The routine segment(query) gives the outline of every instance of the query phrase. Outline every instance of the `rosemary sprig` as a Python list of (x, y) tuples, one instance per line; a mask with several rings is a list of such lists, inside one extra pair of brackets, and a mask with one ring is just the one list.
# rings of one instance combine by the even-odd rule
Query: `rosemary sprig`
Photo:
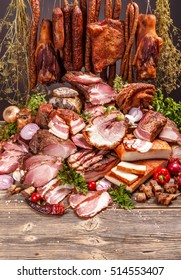
[(126, 186), (123, 184), (121, 184), (121, 185), (115, 188), (110, 188), (109, 191), (108, 191), (112, 198), (115, 203), (121, 208), (129, 210), (134, 208), (135, 207), (134, 204), (131, 199), (131, 191), (130, 193), (127, 189), (126, 191)]
[(88, 190), (88, 188), (87, 184), (84, 179), (82, 175), (76, 172), (75, 169), (69, 167), (65, 164), (63, 164), (62, 169), (61, 171), (60, 169), (57, 175), (57, 179), (61, 180), (62, 185), (69, 184), (73, 184), (75, 188), (75, 190), (79, 193), (87, 194)]

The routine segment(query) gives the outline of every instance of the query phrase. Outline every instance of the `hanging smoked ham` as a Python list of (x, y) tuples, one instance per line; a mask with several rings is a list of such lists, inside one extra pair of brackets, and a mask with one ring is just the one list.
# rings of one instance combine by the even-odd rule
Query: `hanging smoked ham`
[(136, 52), (133, 64), (137, 69), (137, 79), (140, 80), (155, 79), (156, 77), (156, 69), (159, 55), (163, 41), (156, 33), (155, 26), (156, 28), (156, 19), (155, 15), (149, 14), (141, 14), (139, 15), (138, 24), (136, 38)]
[(38, 82), (42, 84), (46, 84), (48, 85), (54, 82), (58, 82), (60, 79), (61, 75), (60, 66), (58, 62), (55, 50), (52, 41), (52, 25), (51, 21), (47, 19), (43, 19), (41, 24), (40, 31), (40, 35), (35, 54), (35, 63), (36, 61), (37, 70)]

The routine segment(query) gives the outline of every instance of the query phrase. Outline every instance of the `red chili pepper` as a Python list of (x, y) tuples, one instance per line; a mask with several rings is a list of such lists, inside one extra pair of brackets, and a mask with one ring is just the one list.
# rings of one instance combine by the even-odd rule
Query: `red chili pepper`
[(65, 210), (65, 205), (63, 204), (54, 204), (52, 205), (48, 204), (44, 205), (33, 202), (29, 199), (25, 199), (25, 200), (30, 207), (39, 212), (43, 214), (50, 215), (63, 215)]
[(170, 175), (168, 169), (166, 168), (160, 167), (162, 168), (158, 168), (154, 173), (154, 181), (155, 179), (158, 183), (163, 184), (164, 184), (170, 181)]

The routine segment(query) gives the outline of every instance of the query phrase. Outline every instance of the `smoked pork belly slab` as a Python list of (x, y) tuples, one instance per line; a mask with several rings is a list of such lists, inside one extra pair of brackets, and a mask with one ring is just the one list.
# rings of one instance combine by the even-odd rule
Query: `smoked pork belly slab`
[(119, 112), (115, 112), (107, 115), (102, 115), (90, 120), (90, 122), (83, 131), (83, 134), (87, 142), (92, 145), (99, 149), (105, 150), (109, 150), (113, 149), (118, 145), (119, 145), (126, 133), (127, 127), (127, 126), (124, 120), (122, 121), (117, 121), (117, 117), (121, 114)]
[(49, 129), (49, 133), (50, 132), (56, 136), (64, 140), (67, 140), (69, 136), (69, 127), (63, 119), (57, 115), (56, 115), (49, 121), (48, 125)]
[(167, 121), (165, 125), (160, 133), (158, 137), (162, 140), (173, 143), (177, 143), (177, 142), (181, 141), (181, 134), (178, 129), (175, 123), (172, 121), (168, 119), (167, 120)]
[[(65, 109), (58, 109), (56, 110), (52, 113), (57, 115), (64, 120), (66, 124), (70, 127), (70, 133), (74, 135), (81, 131), (85, 126), (85, 124), (83, 118), (78, 115), (78, 114), (71, 110)], [(51, 115), (52, 115), (51, 113), (50, 117), (51, 119)]]

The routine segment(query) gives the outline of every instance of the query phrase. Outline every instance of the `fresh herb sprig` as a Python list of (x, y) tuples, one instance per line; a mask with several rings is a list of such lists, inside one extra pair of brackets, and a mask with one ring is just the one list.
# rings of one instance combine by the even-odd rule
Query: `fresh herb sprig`
[(157, 92), (154, 97), (152, 105), (155, 110), (156, 111), (160, 112), (166, 117), (175, 122), (175, 123), (181, 133), (181, 101), (177, 102), (172, 98), (168, 97), (164, 98), (164, 96), (162, 92), (162, 90), (158, 89)]
[(134, 208), (135, 207), (134, 204), (131, 199), (131, 192), (127, 190), (125, 185), (123, 184), (121, 184), (121, 185), (115, 188), (110, 188), (109, 191), (108, 191), (112, 198), (115, 203), (121, 208), (129, 210)]
[(116, 93), (119, 93), (121, 89), (122, 89), (128, 85), (130, 85), (128, 83), (123, 81), (122, 77), (118, 75), (117, 74), (113, 82), (113, 87)]
[(13, 135), (17, 134), (18, 132), (17, 123), (6, 123), (0, 126), (0, 140), (7, 139), (8, 139)]
[(30, 99), (27, 105), (27, 106), (31, 111), (32, 114), (35, 115), (37, 114), (38, 109), (40, 105), (40, 104), (45, 103), (47, 103), (47, 101), (45, 97), (45, 94), (33, 94)]
[(61, 180), (62, 185), (69, 184), (73, 184), (75, 188), (75, 190), (79, 193), (87, 194), (88, 190), (88, 187), (86, 182), (82, 175), (76, 172), (75, 169), (69, 167), (65, 164), (63, 164), (61, 171), (60, 169), (57, 175), (57, 179)]
[(83, 119), (86, 124), (87, 124), (92, 117), (91, 113), (89, 112), (82, 112), (80, 115)]

